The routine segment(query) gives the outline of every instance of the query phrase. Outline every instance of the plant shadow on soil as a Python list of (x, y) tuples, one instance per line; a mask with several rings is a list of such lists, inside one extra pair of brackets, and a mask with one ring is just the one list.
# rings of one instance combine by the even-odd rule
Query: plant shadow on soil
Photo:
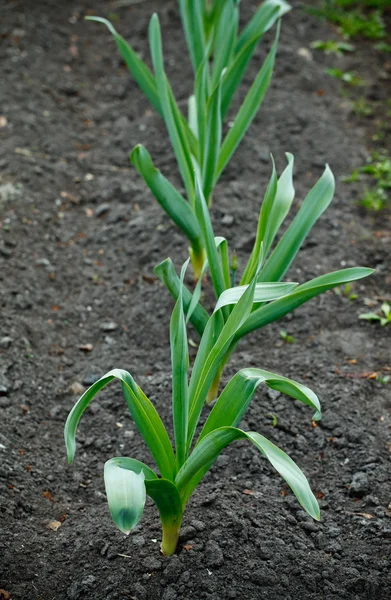
[[(391, 366), (388, 329), (358, 320), (364, 298), (377, 299), (389, 294), (389, 212), (373, 216), (358, 210), (348, 188), (338, 183), (335, 201), (312, 232), (288, 275), (300, 281), (349, 265), (376, 267), (376, 275), (355, 284), (356, 302), (331, 291), (297, 310), (293, 315), (245, 339), (230, 364), (225, 377), (248, 365), (266, 368), (306, 383), (319, 394), (325, 415), (318, 427), (312, 427), (310, 411), (276, 393), (260, 391), (242, 425), (264, 434), (291, 455), (307, 475), (322, 507), (322, 522), (309, 519), (285, 485), (253, 448), (241, 442), (225, 450), (192, 498), (186, 511), (178, 554), (168, 560), (159, 555), (160, 526), (156, 509), (149, 503), (139, 527), (127, 538), (114, 528), (108, 513), (102, 477), (104, 460), (122, 454), (149, 462), (150, 458), (130, 419), (118, 386), (113, 385), (94, 402), (79, 427), (76, 463), (67, 467), (62, 433), (65, 418), (82, 388), (114, 366), (129, 370), (154, 402), (167, 425), (170, 421), (169, 319), (173, 301), (152, 274), (154, 265), (169, 254), (178, 268), (186, 257), (186, 243), (161, 211), (128, 161), (127, 153), (135, 143), (144, 143), (165, 173), (178, 185), (177, 170), (162, 121), (152, 112), (121, 62), (105, 28), (82, 20), (85, 14), (118, 14), (117, 28), (146, 57), (148, 16), (157, 9), (161, 17), (167, 66), (178, 99), (184, 108), (191, 76), (175, 2), (152, 1), (121, 8), (107, 1), (62, 3), (32, 2), (23, 11), (21, 2), (3, 2), (0, 8), (3, 67), (1, 148), (0, 339), (0, 518), (1, 526), (0, 587), (17, 600), (243, 599), (292, 600), (389, 599), (390, 482), (386, 467), (390, 457), (390, 387), (366, 376)], [(269, 154), (272, 150), (281, 172), (285, 150), (296, 154), (295, 182), (298, 201), (319, 176), (327, 160), (339, 178), (364, 161), (367, 121), (353, 120), (339, 94), (340, 84), (324, 76), (320, 56), (303, 51), (315, 39), (328, 39), (329, 27), (297, 9), (284, 18), (274, 80), (262, 109), (217, 188), (212, 215), (218, 233), (227, 236), (242, 265), (251, 248), (260, 201), (270, 173)], [(376, 86), (382, 63), (378, 55), (366, 49), (347, 60), (358, 62), (370, 85)], [(299, 342), (283, 345), (278, 332), (283, 328)], [(264, 57), (271, 38), (267, 37), (256, 55), (254, 64)], [(257, 3), (243, 2), (244, 19), (248, 18)], [(273, 428), (270, 413), (277, 415), (278, 425)]]

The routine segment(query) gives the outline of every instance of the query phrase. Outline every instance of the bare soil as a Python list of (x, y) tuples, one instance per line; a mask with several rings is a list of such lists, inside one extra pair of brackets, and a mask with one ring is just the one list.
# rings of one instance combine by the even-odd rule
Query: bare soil
[[(339, 180), (365, 161), (389, 90), (389, 59), (366, 42), (358, 42), (356, 52), (341, 60), (310, 50), (310, 41), (337, 36), (331, 27), (306, 14), (298, 3), (284, 20), (274, 79), (265, 103), (216, 191), (212, 215), (217, 234), (226, 235), (242, 266), (254, 240), (256, 218), (270, 172), (270, 151), (282, 170), (285, 152), (294, 152), (297, 204), (322, 172), (325, 161), (333, 168), (338, 182), (335, 201), (312, 231), (289, 275), (300, 282), (346, 265), (375, 267), (375, 275), (356, 284), (351, 291), (329, 292), (298, 309), (294, 314), (246, 338), (227, 369), (226, 378), (245, 366), (260, 366), (308, 383), (321, 398), (325, 418), (314, 428), (309, 411), (279, 394), (261, 391), (255, 399), (242, 425), (264, 434), (290, 454), (307, 475), (322, 507), (322, 522), (309, 519), (285, 485), (253, 447), (240, 442), (225, 451), (189, 502), (177, 555), (168, 559), (159, 555), (159, 521), (156, 509), (149, 504), (139, 527), (127, 539), (112, 524), (104, 495), (103, 463), (112, 456), (125, 454), (147, 462), (151, 460), (128, 414), (119, 388), (115, 385), (100, 395), (80, 424), (75, 464), (67, 466), (63, 438), (64, 420), (81, 391), (113, 366), (129, 370), (157, 406), (166, 424), (170, 424), (170, 363), (168, 327), (173, 301), (153, 273), (153, 266), (170, 255), (178, 268), (187, 255), (186, 242), (158, 206), (128, 160), (128, 151), (138, 142), (144, 143), (164, 173), (180, 185), (164, 124), (148, 105), (126, 70), (105, 27), (83, 21), (85, 14), (119, 15), (115, 25), (142, 55), (148, 58), (147, 27), (150, 15), (157, 9), (161, 19), (167, 68), (178, 100), (184, 108), (192, 77), (175, 2), (152, 0), (120, 8), (108, 0), (62, 2), (3, 0), (0, 6), (2, 84), (0, 90), (0, 307), (0, 598), (16, 600), (179, 600), (183, 599), (292, 600), (390, 600), (390, 385), (378, 381), (391, 373), (390, 328), (359, 320), (358, 314), (368, 311), (368, 298), (376, 308), (390, 296), (390, 212), (367, 213), (357, 205), (364, 183), (348, 186)], [(373, 118), (354, 117), (340, 83), (324, 75), (324, 67), (336, 66), (358, 70), (367, 83), (363, 90), (374, 106)], [(245, 83), (249, 83), (271, 43), (268, 36), (260, 47)], [(242, 0), (242, 13), (247, 21), (257, 3)], [(279, 333), (283, 328), (298, 341), (284, 345)]]

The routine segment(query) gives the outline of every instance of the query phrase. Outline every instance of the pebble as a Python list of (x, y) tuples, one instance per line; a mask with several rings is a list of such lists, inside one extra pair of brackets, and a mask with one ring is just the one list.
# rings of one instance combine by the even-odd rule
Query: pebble
[(199, 520), (193, 520), (192, 519), (191, 524), (196, 530), (200, 532), (206, 529), (206, 524), (203, 522)]
[(50, 409), (49, 414), (49, 415), (51, 418), (55, 418), (58, 416), (62, 413), (64, 407), (61, 405), (55, 405)]
[(32, 303), (30, 299), (26, 296), (22, 294), (18, 294), (17, 293), (15, 302), (17, 307), (23, 310), (26, 310), (32, 307)]
[(222, 224), (228, 227), (231, 227), (234, 223), (234, 219), (233, 215), (227, 214), (225, 215), (224, 215), (221, 222), (222, 222)]
[(0, 408), (6, 408), (10, 406), (11, 404), (11, 400), (9, 397), (5, 396), (1, 397), (0, 398)]
[(353, 475), (352, 481), (350, 485), (349, 491), (349, 495), (353, 497), (358, 497), (360, 498), (366, 495), (370, 491), (369, 486), (369, 482), (366, 473), (358, 472)]
[(142, 562), (143, 566), (150, 572), (154, 571), (159, 570), (163, 567), (160, 561), (156, 558), (152, 556), (150, 556), (145, 558)]
[(274, 571), (265, 566), (257, 569), (251, 574), (251, 578), (252, 582), (258, 585), (271, 586), (276, 584), (278, 579)]
[(217, 542), (213, 540), (209, 540), (205, 547), (205, 553), (204, 551), (206, 563), (208, 567), (221, 567), (224, 563), (224, 556), (222, 551), (220, 547)]
[(193, 526), (189, 525), (182, 528), (180, 534), (179, 538), (179, 542), (182, 543), (194, 538), (196, 535), (196, 530)]
[(5, 396), (10, 390), (10, 383), (6, 377), (4, 375), (0, 374), (0, 396)]
[(100, 374), (90, 373), (89, 373), (85, 375), (82, 381), (82, 384), (85, 386), (90, 386), (100, 379)]
[(76, 381), (69, 388), (72, 393), (76, 395), (80, 395), (84, 393), (85, 389), (85, 388), (81, 383)]
[(178, 579), (181, 574), (183, 566), (180, 560), (177, 556), (171, 557), (171, 559), (164, 572), (165, 577), (169, 583), (175, 583)]
[(14, 340), (10, 337), (6, 336), (0, 339), (0, 348), (6, 349), (9, 348), (13, 341)]
[(111, 207), (109, 203), (103, 203), (96, 208), (95, 212), (95, 216), (98, 217), (99, 217), (109, 212)]
[(5, 258), (10, 258), (12, 255), (12, 250), (3, 246), (0, 245), (0, 254)]
[(110, 332), (115, 330), (119, 327), (118, 326), (115, 322), (111, 321), (110, 322), (106, 322), (101, 324), (100, 327), (101, 330), (105, 332)]

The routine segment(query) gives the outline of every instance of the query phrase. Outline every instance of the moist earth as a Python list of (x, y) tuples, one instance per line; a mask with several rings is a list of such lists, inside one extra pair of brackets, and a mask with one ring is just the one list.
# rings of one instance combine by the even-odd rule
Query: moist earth
[[(305, 382), (320, 396), (325, 416), (316, 427), (309, 409), (273, 391), (262, 390), (254, 400), (241, 426), (264, 434), (291, 455), (307, 475), (321, 505), (322, 519), (318, 524), (305, 514), (286, 485), (254, 448), (239, 442), (226, 449), (194, 494), (186, 510), (177, 555), (167, 559), (159, 554), (160, 528), (157, 510), (148, 502), (141, 524), (128, 538), (115, 528), (108, 513), (103, 481), (103, 463), (112, 456), (128, 455), (151, 464), (149, 454), (126, 410), (118, 384), (103, 391), (81, 420), (75, 463), (67, 466), (63, 438), (64, 420), (83, 389), (114, 366), (129, 370), (157, 407), (170, 430), (171, 383), (168, 327), (173, 300), (153, 273), (153, 266), (170, 255), (178, 269), (187, 256), (186, 242), (164, 214), (128, 160), (128, 151), (137, 143), (144, 143), (163, 172), (179, 187), (178, 171), (162, 120), (152, 110), (126, 70), (105, 27), (83, 21), (86, 14), (105, 15), (148, 61), (147, 25), (155, 9), (161, 17), (167, 70), (180, 106), (185, 109), (192, 77), (175, 2), (42, 1), (28, 2), (4, 0), (0, 5), (2, 70), (0, 147), (0, 415), (0, 598), (16, 600), (165, 600), (196, 599), (279, 600), (390, 599), (390, 383), (384, 383), (391, 368), (389, 328), (357, 318), (390, 297), (390, 212), (367, 213), (356, 203), (365, 188), (361, 181), (349, 186), (340, 181), (366, 160), (380, 107), (390, 91), (387, 57), (362, 40), (349, 58), (336, 59), (310, 49), (310, 41), (338, 36), (331, 26), (307, 14), (298, 2), (284, 19), (274, 77), (263, 107), (217, 187), (211, 212), (216, 232), (227, 237), (242, 266), (252, 247), (260, 203), (270, 175), (272, 151), (280, 173), (285, 163), (284, 152), (295, 153), (296, 208), (329, 161), (338, 181), (335, 201), (313, 229), (288, 275), (299, 282), (345, 266), (371, 266), (377, 271), (348, 290), (331, 291), (302, 306), (291, 315), (244, 339), (225, 372), (224, 381), (242, 367), (258, 366)], [(375, 107), (375, 118), (354, 117), (341, 84), (323, 72), (337, 60), (340, 68), (358, 70), (366, 83), (365, 91)], [(255, 56), (242, 90), (249, 84), (271, 43), (272, 35), (267, 35)], [(244, 22), (252, 15), (257, 2), (241, 2)], [(211, 285), (205, 282), (205, 305), (212, 307)], [(294, 337), (297, 343), (284, 343), (280, 330)], [(190, 339), (197, 344), (197, 334), (190, 329)]]

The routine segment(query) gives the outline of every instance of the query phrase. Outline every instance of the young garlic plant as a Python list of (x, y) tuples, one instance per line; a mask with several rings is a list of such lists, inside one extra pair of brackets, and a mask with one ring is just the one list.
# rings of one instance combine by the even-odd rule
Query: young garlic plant
[[(335, 181), (331, 170), (327, 165), (323, 174), (305, 198), (292, 222), (283, 234), (279, 236), (281, 227), (291, 207), (295, 194), (293, 183), (294, 155), (287, 154), (288, 165), (278, 179), (273, 160), (272, 174), (261, 207), (253, 250), (243, 271), (239, 286), (235, 286), (236, 265), (230, 259), (227, 241), (222, 237), (215, 237), (205, 198), (199, 180), (196, 189), (195, 208), (207, 254), (201, 273), (209, 269), (218, 307), (222, 308), (221, 317), (224, 322), (229, 318), (233, 303), (243, 294), (258, 269), (253, 308), (233, 337), (222, 359), (209, 393), (208, 400), (213, 400), (217, 395), (221, 375), (224, 367), (242, 337), (279, 319), (310, 299), (330, 289), (368, 276), (374, 270), (367, 268), (348, 268), (322, 275), (300, 285), (281, 282), (314, 224), (329, 205), (334, 195)], [(201, 277), (193, 294), (185, 287), (182, 294), (185, 313), (191, 307), (190, 320), (201, 337), (209, 321), (209, 315), (200, 302)], [(179, 293), (179, 280), (172, 262), (169, 258), (155, 267), (155, 272), (176, 300)], [(265, 289), (269, 289), (269, 296), (265, 297)], [(276, 236), (281, 239), (274, 245)], [(273, 297), (273, 291), (279, 294)]]
[(223, 139), (223, 124), (250, 61), (262, 37), (292, 7), (284, 0), (265, 0), (239, 34), (239, 1), (178, 0), (183, 27), (194, 72), (193, 93), (188, 100), (188, 118), (181, 112), (165, 72), (159, 17), (155, 13), (149, 23), (149, 41), (153, 72), (145, 64), (108, 20), (97, 17), (86, 18), (103, 23), (108, 27), (129, 70), (151, 104), (164, 119), (186, 192), (186, 200), (173, 187), (155, 168), (147, 150), (140, 145), (135, 147), (130, 156), (132, 162), (147, 184), (155, 197), (169, 216), (189, 240), (191, 258), (196, 279), (198, 279), (205, 257), (203, 238), (195, 209), (194, 169), (200, 179), (204, 196), (210, 206), (215, 185), (241, 141), (261, 105), (271, 80), (278, 40), (279, 26), (273, 45), (251, 86), (227, 133)]
[[(142, 462), (126, 457), (115, 457), (105, 463), (104, 476), (108, 504), (114, 522), (121, 531), (128, 534), (141, 518), (147, 494), (151, 497), (159, 510), (162, 527), (162, 553), (172, 555), (176, 550), (184, 509), (191, 495), (223, 449), (234, 440), (249, 440), (283, 477), (304, 509), (315, 519), (320, 519), (319, 506), (306, 478), (291, 458), (260, 433), (243, 431), (238, 426), (258, 387), (262, 384), (279, 391), (315, 409), (315, 419), (320, 418), (320, 405), (317, 396), (306, 386), (276, 374), (261, 369), (251, 368), (240, 370), (227, 384), (210, 413), (201, 431), (197, 428), (208, 391), (228, 348), (251, 314), (259, 284), (257, 271), (244, 293), (234, 300), (233, 308), (226, 321), (223, 316), (223, 306), (218, 304), (207, 322), (189, 380), (188, 375), (189, 361), (185, 314), (183, 308), (183, 281), (188, 262), (183, 266), (179, 283), (178, 299), (171, 317), (170, 334), (172, 373), (172, 413), (175, 444), (173, 448), (165, 427), (155, 408), (128, 372), (118, 369), (111, 370), (87, 390), (73, 407), (65, 426), (65, 439), (69, 463), (73, 461), (76, 447), (75, 436), (80, 418), (96, 394), (112, 380), (117, 379), (121, 382), (123, 395), (131, 415), (155, 461), (158, 473)], [(191, 306), (187, 316), (191, 317)], [(265, 288), (266, 296), (270, 292)]]

